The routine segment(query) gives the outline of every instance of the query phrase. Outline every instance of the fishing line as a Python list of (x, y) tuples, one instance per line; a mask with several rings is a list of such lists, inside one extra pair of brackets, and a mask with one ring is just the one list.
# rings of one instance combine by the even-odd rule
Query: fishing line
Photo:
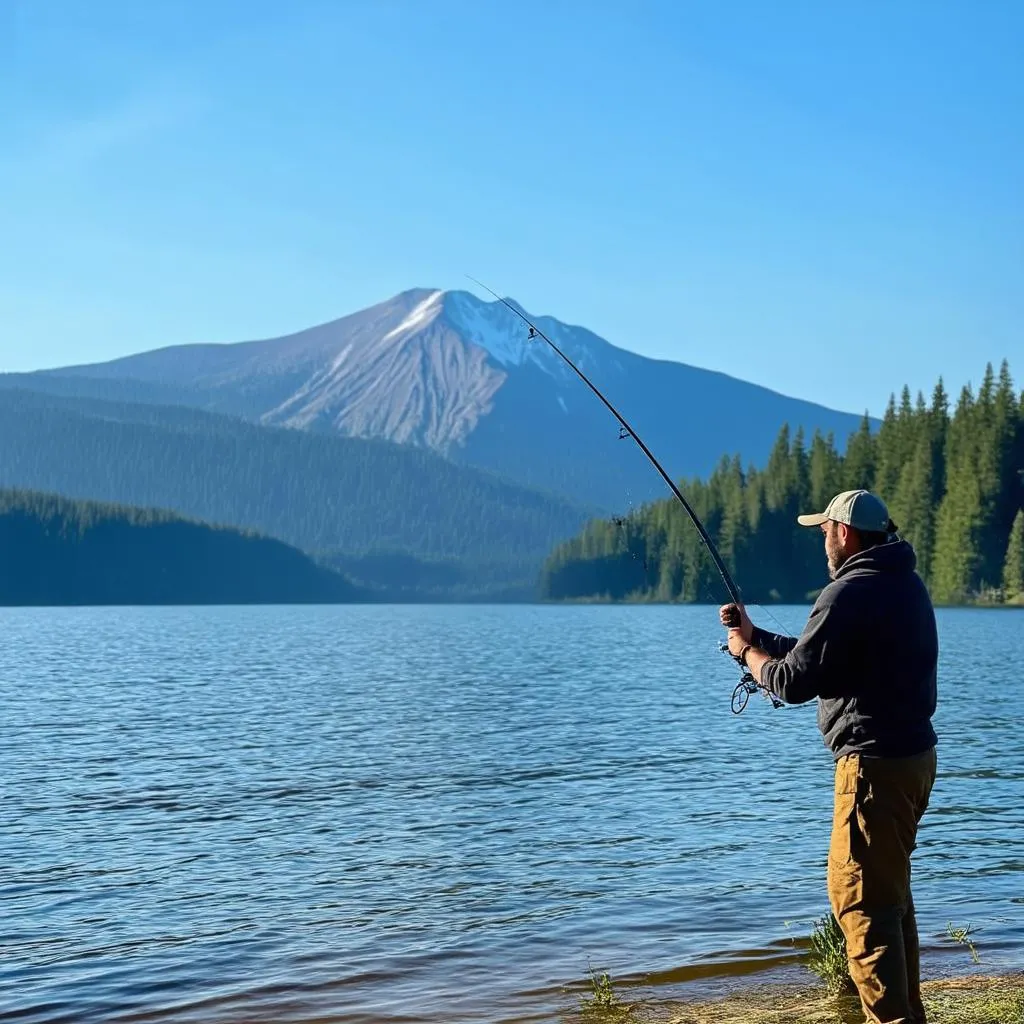
[[(626, 486), (626, 500), (627, 510), (624, 515), (612, 515), (611, 522), (618, 528), (623, 547), (623, 553), (629, 555), (633, 562), (641, 564), (643, 569), (643, 581), (646, 586), (650, 587), (650, 560), (646, 542), (642, 541), (643, 552), (642, 556), (635, 549), (631, 541), (630, 526), (637, 521), (637, 510), (634, 506), (629, 486)], [(639, 511), (643, 511), (642, 505)]]
[(767, 617), (779, 628), (781, 635), (788, 636), (793, 635), (789, 628), (785, 625), (770, 611), (768, 607), (757, 603), (746, 606), (749, 608), (759, 609)]
[[(532, 321), (522, 311), (485, 284), (470, 275), (465, 276), (490, 294), (525, 324), (529, 331), (528, 340), (542, 339), (559, 356), (611, 413), (620, 424), (619, 439), (632, 438), (657, 471), (686, 512), (697, 531), (717, 570), (733, 603), (737, 605), (743, 604), (739, 589), (733, 580), (712, 539), (698, 516), (675, 483), (632, 427), (604, 395), (560, 348)], [(761, 691), (774, 707), (781, 707), (782, 703), (764, 687), (758, 683), (744, 665), (743, 676), (734, 691), (731, 706), (734, 713), (738, 714), (743, 711), (751, 695)], [(726, 644), (719, 646), (723, 652), (729, 651)]]

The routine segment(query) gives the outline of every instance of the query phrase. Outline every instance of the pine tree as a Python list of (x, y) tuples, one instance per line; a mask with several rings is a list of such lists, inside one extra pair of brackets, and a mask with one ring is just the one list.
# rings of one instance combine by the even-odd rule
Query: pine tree
[(985, 526), (981, 551), (982, 573), (995, 581), (1000, 578), (1003, 557), (1015, 517), (1022, 505), (1021, 478), (1016, 471), (1024, 467), (1018, 460), (1018, 448), (1024, 423), (1019, 411), (1016, 395), (1008, 363), (1004, 360), (1001, 366), (993, 402), (991, 431), (988, 443), (991, 455), (991, 491), (989, 497), (989, 518)]
[(844, 489), (873, 489), (877, 456), (875, 438), (871, 431), (869, 414), (865, 412), (858, 431), (850, 437), (843, 463), (843, 477)]
[(735, 456), (721, 471), (719, 483), (720, 499), (722, 507), (721, 524), (718, 532), (719, 550), (728, 567), (733, 573), (738, 575), (745, 551), (745, 542), (748, 535), (746, 511), (744, 499), (744, 479), (739, 457)]
[(1010, 603), (1024, 603), (1024, 509), (1017, 511), (1010, 534), (1006, 555), (1003, 574), (1003, 588), (1005, 600)]
[(798, 432), (792, 443), (788, 426), (783, 426), (772, 449), (764, 475), (765, 508), (761, 518), (758, 552), (770, 565), (761, 569), (772, 579), (768, 592), (775, 591), (777, 597), (790, 592), (793, 581), (801, 576), (802, 556), (799, 547), (800, 541), (793, 529), (794, 518), (799, 512), (799, 477), (806, 457), (802, 449), (802, 432)]
[(936, 510), (933, 497), (933, 469), (934, 463), (930, 439), (927, 434), (921, 434), (913, 455), (902, 476), (896, 500), (890, 504), (890, 512), (901, 532), (901, 536), (913, 546), (917, 557), (917, 571), (926, 583), (930, 583), (935, 535)]
[(949, 422), (949, 402), (942, 377), (940, 377), (933, 392), (927, 423), (927, 431), (932, 442), (933, 464), (932, 476), (933, 490), (933, 501), (936, 511), (945, 493), (946, 457), (946, 446)]
[(803, 428), (799, 426), (794, 437), (791, 453), (790, 494), (789, 498), (791, 511), (798, 513), (806, 509), (810, 500), (810, 484), (809, 459), (805, 444), (805, 438)]
[(937, 602), (954, 603), (965, 600), (975, 592), (978, 582), (976, 574), (978, 558), (977, 537), (983, 518), (981, 489), (975, 463), (977, 407), (970, 386), (964, 386), (947, 434), (946, 489), (937, 517), (933, 578), (933, 591)]
[(823, 511), (832, 497), (842, 489), (840, 458), (835, 450), (833, 437), (831, 433), (824, 439), (817, 430), (812, 439), (808, 468), (810, 495), (809, 506), (816, 511)]
[(788, 424), (781, 428), (769, 456), (765, 472), (765, 495), (768, 508), (772, 510), (784, 508), (790, 491), (792, 472), (790, 432)]
[(905, 460), (901, 449), (903, 426), (898, 417), (895, 399), (895, 395), (891, 394), (881, 426), (876, 436), (875, 443), (877, 458), (876, 471), (871, 486), (886, 502), (891, 502), (896, 491)]

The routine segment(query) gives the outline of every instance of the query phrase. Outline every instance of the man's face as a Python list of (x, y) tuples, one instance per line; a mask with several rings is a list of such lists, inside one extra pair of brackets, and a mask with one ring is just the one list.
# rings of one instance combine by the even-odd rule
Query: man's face
[(839, 570), (847, 559), (848, 555), (839, 531), (839, 527), (837, 523), (829, 521), (821, 525), (825, 542), (825, 549), (830, 577), (834, 580)]

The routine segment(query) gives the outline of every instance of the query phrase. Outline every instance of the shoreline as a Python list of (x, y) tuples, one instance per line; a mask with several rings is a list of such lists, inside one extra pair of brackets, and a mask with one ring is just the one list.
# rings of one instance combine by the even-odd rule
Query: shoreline
[[(762, 983), (716, 998), (630, 1001), (626, 998), (617, 999), (615, 1005), (584, 1008), (579, 1017), (584, 1022), (608, 1021), (618, 1024), (757, 1024), (863, 1024), (864, 1019), (857, 997), (829, 995), (823, 986), (792, 983)], [(1024, 1024), (1024, 971), (959, 976), (924, 981), (922, 990), (930, 1024)]]

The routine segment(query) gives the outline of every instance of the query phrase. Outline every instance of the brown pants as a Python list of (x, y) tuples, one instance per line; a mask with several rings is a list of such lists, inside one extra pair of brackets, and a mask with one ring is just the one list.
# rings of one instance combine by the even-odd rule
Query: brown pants
[(936, 750), (908, 758), (877, 758), (853, 754), (841, 758), (836, 764), (834, 817), (828, 865), (828, 886), (831, 908), (846, 938), (850, 973), (858, 991), (866, 1017), (871, 1024), (926, 1024), (926, 1013), (921, 999), (919, 942), (912, 896), (910, 858), (915, 847), (918, 824), (927, 807), (936, 774)]

